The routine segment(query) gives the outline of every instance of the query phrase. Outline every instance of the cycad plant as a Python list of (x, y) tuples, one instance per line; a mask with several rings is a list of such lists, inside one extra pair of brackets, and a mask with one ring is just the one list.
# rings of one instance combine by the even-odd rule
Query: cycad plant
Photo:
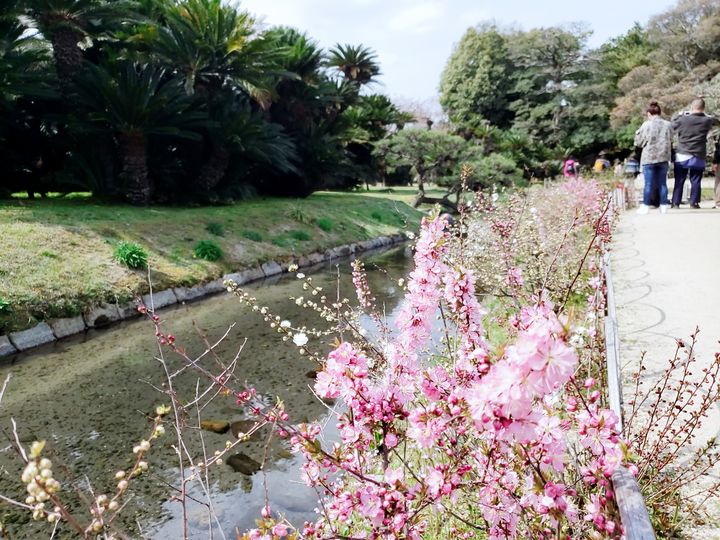
[(377, 58), (377, 54), (371, 49), (363, 45), (337, 44), (334, 48), (330, 50), (327, 58), (326, 65), (337, 70), (342, 73), (344, 78), (358, 88), (371, 83), (376, 82), (377, 77), (381, 74)]
[(135, 2), (128, 0), (28, 0), (23, 13), (51, 44), (57, 73), (64, 96), (70, 97), (73, 79), (81, 71), (84, 57), (80, 44), (97, 36), (109, 34), (134, 21)]
[(5, 103), (24, 97), (34, 97), (51, 95), (52, 91), (47, 71), (50, 57), (50, 50), (44, 41), (33, 34), (20, 20), (14, 13), (2, 13), (0, 17), (0, 99)]
[(284, 52), (281, 62), (281, 69), (295, 74), (295, 78), (279, 78), (274, 90), (277, 96), (270, 109), (271, 120), (282, 125), (294, 142), (299, 154), (301, 163), (296, 174), (282, 174), (264, 179), (263, 191), (277, 194), (297, 196), (306, 196), (319, 187), (327, 184), (329, 178), (346, 174), (347, 154), (345, 149), (347, 124), (341, 116), (342, 111), (348, 106), (351, 96), (347, 87), (330, 78), (324, 67), (324, 53), (317, 43), (303, 33), (291, 28), (277, 27), (266, 32), (266, 37)]
[(180, 79), (169, 76), (165, 68), (126, 61), (110, 68), (89, 66), (86, 74), (77, 80), (77, 87), (87, 114), (88, 127), (111, 132), (117, 138), (121, 164), (121, 176), (126, 184), (126, 196), (131, 203), (140, 205), (149, 203), (151, 199), (151, 185), (148, 174), (147, 157), (148, 136), (159, 135), (197, 140), (201, 138), (197, 130), (207, 126), (207, 114), (197, 109), (195, 101), (186, 95)]
[(8, 11), (0, 14), (0, 192), (7, 192), (17, 189), (28, 189), (29, 196), (33, 195), (32, 186), (47, 167), (48, 161), (44, 151), (51, 146), (52, 131), (43, 120), (45, 110), (56, 98), (54, 79), (51, 69), (51, 52), (45, 41), (32, 34), (17, 16), (18, 12), (8, 5)]
[(270, 97), (271, 77), (278, 54), (263, 37), (256, 33), (254, 18), (247, 12), (217, 0), (184, 0), (180, 2), (165, 2), (162, 24), (146, 27), (144, 37), (155, 59), (184, 78), (184, 88), (188, 94), (207, 93), (211, 100), (221, 88), (229, 86), (245, 93), (261, 103), (267, 103)]
[(250, 14), (220, 0), (185, 0), (178, 2), (162, 1), (164, 8), (161, 12), (162, 24), (147, 26), (141, 33), (153, 58), (182, 79), (185, 92), (203, 101), (215, 127), (204, 133), (205, 156), (197, 177), (197, 184), (206, 196), (222, 181), (229, 165), (232, 148), (228, 147), (225, 133), (234, 129), (228, 123), (230, 117), (235, 116), (238, 98), (246, 97), (266, 109), (271, 99), (272, 79), (276, 72), (275, 63), (279, 51), (255, 31), (255, 21)]

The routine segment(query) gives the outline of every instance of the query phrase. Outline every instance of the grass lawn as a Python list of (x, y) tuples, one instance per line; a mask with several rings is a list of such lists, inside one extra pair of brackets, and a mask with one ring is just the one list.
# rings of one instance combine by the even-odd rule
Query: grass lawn
[[(134, 294), (148, 292), (147, 270), (131, 270), (113, 260), (113, 247), (120, 241), (136, 242), (147, 250), (153, 288), (160, 290), (170, 286), (189, 285), (217, 278), (227, 272), (274, 259), (280, 261), (334, 246), (417, 228), (422, 213), (405, 204), (413, 198), (413, 189), (397, 188), (393, 193), (370, 192), (342, 193), (319, 192), (305, 199), (257, 199), (232, 205), (191, 208), (163, 207), (138, 208), (122, 205), (98, 203), (86, 197), (0, 200), (0, 334), (32, 326), (39, 320), (78, 314), (87, 306), (105, 301), (127, 302)], [(215, 263), (194, 258), (193, 251), (200, 240), (214, 240), (223, 250), (223, 258)]]
[[(401, 186), (385, 187), (381, 185), (377, 185), (371, 186), (369, 192), (362, 188), (358, 193), (363, 195), (380, 198), (385, 198), (406, 203), (411, 206), (415, 199), (418, 189), (414, 186)], [(444, 188), (433, 185), (426, 185), (425, 192), (428, 197), (441, 198), (448, 191)], [(454, 200), (453, 196), (450, 200)]]

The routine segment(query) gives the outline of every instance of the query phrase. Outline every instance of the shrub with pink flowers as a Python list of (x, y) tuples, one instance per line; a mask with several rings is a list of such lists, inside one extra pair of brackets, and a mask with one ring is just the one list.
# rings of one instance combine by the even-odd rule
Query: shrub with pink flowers
[[(514, 309), (501, 309), (501, 317), (485, 311), (478, 299), (475, 271), (462, 263), (458, 253), (481, 248), (463, 231), (474, 227), (472, 214), (465, 215), (455, 236), (443, 217), (425, 218), (415, 248), (415, 267), (407, 281), (405, 297), (394, 328), (376, 333), (386, 337), (369, 341), (356, 325), (358, 312), (345, 311), (336, 321), (344, 329), (343, 338), (325, 358), (314, 387), (319, 397), (335, 401), (334, 411), (341, 439), (324, 443), (319, 423), (302, 424), (289, 431), (292, 447), (304, 456), (303, 479), (319, 493), (318, 519), (298, 531), (303, 538), (349, 538), (406, 539), (461, 537), (516, 538), (619, 538), (623, 533), (613, 501), (611, 475), (626, 457), (615, 414), (602, 405), (603, 395), (594, 379), (584, 376), (579, 361), (592, 359), (593, 333), (581, 327), (592, 323), (603, 305), (598, 276), (599, 234), (610, 234), (601, 191), (596, 186), (577, 183), (561, 187), (568, 193), (563, 198), (577, 231), (561, 232), (587, 241), (575, 278), (567, 278), (576, 294), (585, 293), (584, 314), (571, 316), (542, 286), (528, 296), (513, 292), (523, 284), (523, 266), (507, 259), (504, 277)], [(353, 275), (362, 310), (370, 308), (372, 295), (358, 265)], [(484, 322), (503, 327), (502, 339), (489, 339)], [(267, 528), (250, 531), (244, 538), (271, 538), (274, 533)], [(499, 235), (512, 255), (511, 233)], [(489, 225), (496, 230), (514, 227), (497, 221)]]
[[(500, 204), (496, 196), (490, 197), (480, 194), (475, 200), (466, 225), (467, 242), (458, 242), (454, 257), (464, 261), (467, 266), (475, 271), (479, 290), (499, 298), (517, 296), (529, 297), (541, 290), (555, 301), (562, 303), (567, 292), (576, 297), (582, 297), (581, 291), (572, 285), (576, 272), (593, 272), (586, 262), (589, 246), (596, 251), (602, 244), (609, 245), (611, 215), (599, 185), (593, 180), (572, 179), (546, 188), (532, 187), (525, 191), (512, 193)], [(591, 242), (597, 234), (598, 242)]]

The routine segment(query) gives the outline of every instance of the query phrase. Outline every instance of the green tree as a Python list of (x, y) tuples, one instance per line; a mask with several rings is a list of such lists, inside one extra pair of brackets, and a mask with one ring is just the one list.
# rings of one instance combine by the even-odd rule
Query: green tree
[(347, 44), (344, 45), (338, 44), (329, 51), (325, 63), (327, 67), (333, 68), (340, 72), (345, 80), (354, 86), (359, 93), (360, 87), (375, 82), (377, 77), (381, 74), (379, 65), (377, 61), (377, 54), (371, 49), (362, 45), (355, 46)]
[(466, 159), (461, 165), (467, 165), (471, 171), (467, 179), (468, 187), (473, 190), (486, 189), (496, 186), (508, 187), (521, 182), (523, 178), (523, 171), (519, 168), (517, 163), (509, 156), (499, 153), (490, 153), (492, 154)]
[(714, 0), (680, 0), (675, 6), (651, 18), (648, 27), (648, 37), (651, 43), (655, 47), (652, 56), (655, 63), (668, 65), (676, 69), (689, 73), (700, 66), (707, 65), (718, 68), (720, 53), (720, 4)]
[(52, 70), (52, 54), (48, 43), (32, 33), (18, 17), (19, 6), (7, 5), (8, 10), (0, 15), (0, 192), (9, 192), (15, 189), (25, 189), (32, 198), (35, 191), (46, 191), (39, 187), (40, 178), (54, 165), (51, 154), (62, 155), (61, 146), (56, 139), (52, 123), (46, 120), (47, 112), (53, 112), (57, 107), (56, 79)]
[(559, 145), (564, 136), (562, 124), (565, 116), (572, 110), (568, 108), (567, 92), (587, 76), (585, 62), (586, 44), (589, 33), (584, 27), (576, 25), (568, 28), (553, 27), (533, 29), (527, 32), (519, 32), (510, 36), (509, 45), (514, 64), (516, 68), (513, 74), (515, 81), (514, 92), (517, 98), (511, 105), (516, 114), (514, 127), (528, 132), (551, 145)]
[(638, 65), (627, 73), (618, 83), (621, 94), (612, 113), (613, 125), (620, 127), (639, 118), (650, 100), (657, 100), (668, 114), (672, 114), (686, 107), (702, 88), (720, 72), (720, 5), (714, 0), (681, 0), (677, 5), (653, 17), (647, 26), (647, 38), (652, 50), (647, 57), (648, 61)]
[(134, 21), (133, 15), (136, 4), (128, 0), (31, 0), (24, 5), (24, 13), (51, 43), (58, 77), (65, 98), (71, 95), (73, 78), (81, 71), (84, 58), (83, 50), (80, 46), (81, 42), (86, 43), (99, 36), (107, 36)]
[(406, 123), (413, 120), (413, 116), (398, 109), (388, 97), (377, 94), (366, 96), (359, 96), (357, 101), (342, 113), (343, 119), (348, 125), (346, 131), (347, 149), (357, 169), (358, 184), (362, 179), (367, 184), (374, 183), (379, 180), (379, 165), (377, 159), (373, 154), (373, 150), (376, 143), (387, 135), (390, 128), (402, 129)]
[(197, 130), (207, 123), (207, 114), (195, 110), (193, 101), (185, 94), (181, 79), (169, 78), (163, 68), (146, 64), (141, 66), (131, 62), (124, 62), (109, 70), (98, 66), (90, 66), (85, 75), (75, 80), (87, 117), (88, 127), (112, 133), (117, 137), (122, 170), (121, 179), (126, 183), (125, 194), (132, 204), (143, 205), (151, 202), (152, 187), (148, 173), (148, 138), (153, 135), (200, 140)]
[(655, 45), (649, 40), (648, 32), (636, 22), (632, 28), (622, 35), (611, 39), (604, 43), (593, 54), (596, 60), (600, 79), (608, 83), (617, 92), (617, 84), (625, 75), (638, 66), (647, 65), (650, 61), (649, 56), (655, 49)]
[(229, 86), (244, 93), (266, 106), (270, 99), (271, 80), (278, 54), (263, 37), (256, 35), (255, 19), (247, 12), (217, 0), (183, 0), (179, 2), (166, 2), (158, 23), (145, 27), (142, 33), (155, 59), (184, 78), (184, 88), (189, 95), (198, 93), (212, 100), (224, 86)]
[(339, 187), (354, 181), (353, 165), (347, 149), (349, 123), (342, 113), (356, 98), (356, 89), (345, 82), (332, 79), (324, 68), (324, 51), (309, 36), (294, 29), (278, 26), (265, 32), (267, 39), (284, 52), (280, 60), (280, 68), (285, 72), (294, 73), (294, 77), (278, 77), (273, 91), (276, 97), (269, 109), (270, 120), (283, 126), (286, 133), (292, 138), (301, 161), (296, 174), (274, 174), (263, 179), (260, 191), (293, 196), (305, 196), (322, 187), (333, 186)]
[(452, 122), (460, 128), (474, 130), (485, 120), (501, 128), (509, 127), (513, 114), (509, 107), (509, 98), (512, 86), (511, 76), (513, 68), (508, 52), (507, 39), (494, 25), (482, 25), (467, 30), (454, 50), (443, 71), (440, 84), (440, 103)]
[[(266, 109), (269, 105), (278, 52), (265, 38), (256, 35), (255, 20), (249, 13), (217, 0), (184, 0), (177, 3), (164, 1), (162, 10), (157, 16), (160, 22), (145, 27), (141, 34), (154, 59), (182, 78), (187, 95), (197, 95), (214, 121), (213, 128), (205, 133), (205, 153), (199, 158), (203, 164), (197, 172), (197, 187), (207, 197), (224, 178), (230, 164), (233, 149), (228, 147), (229, 142), (238, 140), (243, 131), (234, 127), (245, 126), (251, 119), (242, 117), (251, 113), (250, 108), (236, 97), (245, 96)], [(243, 141), (242, 145), (247, 147), (252, 141)]]
[(423, 203), (440, 203), (454, 210), (456, 206), (447, 200), (448, 194), (442, 199), (428, 198), (425, 193), (425, 184), (429, 181), (449, 175), (456, 169), (460, 158), (467, 145), (466, 141), (461, 137), (440, 131), (414, 128), (404, 129), (380, 141), (375, 148), (374, 153), (384, 164), (387, 171), (391, 173), (398, 168), (410, 167), (415, 177), (415, 182), (418, 189), (418, 194), (414, 203), (416, 207)]
[(632, 147), (634, 133), (642, 116), (636, 115), (634, 120), (629, 122), (625, 121), (613, 122), (612, 113), (618, 99), (623, 98), (619, 84), (628, 73), (641, 66), (647, 66), (650, 61), (650, 56), (655, 47), (650, 41), (646, 30), (636, 23), (628, 32), (603, 44), (599, 49), (591, 53), (591, 66), (593, 75), (590, 82), (591, 87), (579, 97), (592, 104), (591, 109), (595, 109), (595, 116), (591, 116), (578, 126), (581, 137), (593, 136), (608, 145), (611, 137), (619, 148), (628, 149)]

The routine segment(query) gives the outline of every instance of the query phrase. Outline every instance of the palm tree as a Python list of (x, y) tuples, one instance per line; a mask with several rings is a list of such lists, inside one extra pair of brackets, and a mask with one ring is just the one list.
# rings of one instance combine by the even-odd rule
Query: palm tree
[(9, 191), (13, 189), (27, 189), (30, 197), (34, 196), (33, 188), (48, 169), (50, 161), (46, 152), (51, 148), (57, 149), (52, 140), (53, 135), (44, 119), (46, 109), (57, 97), (54, 88), (51, 66), (52, 56), (46, 42), (29, 33), (27, 27), (23, 24), (9, 5), (8, 11), (0, 15), (0, 164), (2, 184), (0, 191)]
[(131, 203), (141, 205), (150, 203), (152, 187), (148, 176), (147, 155), (148, 136), (161, 135), (196, 140), (201, 138), (197, 129), (207, 126), (207, 115), (197, 110), (193, 101), (185, 94), (181, 79), (168, 77), (167, 71), (163, 68), (146, 64), (141, 65), (128, 61), (118, 65), (116, 73), (99, 66), (89, 66), (86, 75), (78, 78), (76, 83), (89, 123), (97, 129), (113, 133), (117, 139), (122, 167), (121, 177), (126, 183), (126, 196)]
[(347, 109), (344, 114), (348, 117), (352, 125), (363, 130), (367, 133), (366, 141), (370, 142), (379, 140), (385, 136), (389, 127), (394, 126), (398, 129), (402, 129), (405, 124), (414, 120), (414, 116), (397, 108), (388, 97), (379, 94), (360, 96), (358, 102)]
[(271, 121), (281, 124), (294, 141), (300, 157), (301, 166), (297, 174), (286, 174), (274, 179), (272, 186), (275, 193), (297, 196), (306, 196), (323, 185), (329, 177), (340, 175), (346, 176), (350, 167), (346, 150), (348, 125), (341, 113), (356, 96), (356, 89), (346, 82), (331, 79), (323, 68), (324, 53), (317, 43), (305, 34), (286, 27), (277, 27), (266, 32), (267, 38), (284, 52), (280, 64), (281, 69), (296, 76), (278, 78), (274, 90), (276, 97), (269, 110)]
[(342, 73), (344, 78), (358, 87), (376, 82), (376, 77), (381, 74), (377, 58), (377, 54), (371, 49), (362, 45), (353, 46), (348, 44), (344, 45), (337, 44), (334, 48), (330, 50), (326, 64), (329, 67), (334, 68)]
[(7, 104), (23, 97), (32, 97), (52, 95), (47, 69), (49, 62), (49, 51), (44, 42), (28, 32), (28, 28), (21, 23), (19, 19), (11, 15), (0, 16), (0, 102)]
[(162, 16), (162, 25), (145, 29), (145, 38), (154, 57), (186, 80), (184, 86), (187, 93), (204, 92), (215, 93), (224, 86), (230, 86), (245, 93), (265, 106), (270, 98), (271, 77), (278, 54), (263, 37), (256, 33), (255, 20), (248, 12), (223, 4), (221, 0), (185, 0), (178, 3), (167, 3)]
[(79, 45), (83, 40), (112, 31), (131, 21), (135, 3), (129, 0), (31, 0), (25, 8), (25, 16), (29, 17), (33, 24), (52, 45), (57, 73), (64, 97), (70, 97), (73, 78), (80, 72), (83, 62), (83, 51)]
[(223, 3), (219, 0), (184, 0), (176, 4), (163, 0), (162, 25), (145, 28), (144, 36), (153, 57), (183, 79), (186, 93), (202, 99), (217, 128), (206, 134), (206, 159), (198, 174), (197, 183), (206, 194), (213, 190), (224, 177), (230, 163), (231, 149), (227, 147), (225, 133), (233, 127), (226, 125), (235, 114), (238, 95), (246, 96), (264, 108), (268, 108), (271, 98), (272, 79), (278, 52), (265, 38), (256, 34), (254, 18), (247, 12)]
[(347, 130), (347, 148), (350, 153), (356, 168), (356, 183), (364, 179), (367, 185), (371, 181), (379, 180), (379, 161), (373, 154), (373, 150), (376, 143), (385, 137), (391, 128), (402, 129), (406, 123), (414, 119), (411, 114), (400, 111), (385, 95), (378, 95), (359, 96), (356, 103), (347, 108), (343, 113), (343, 117), (349, 126)]
[(280, 79), (279, 83), (288, 82), (300, 82), (311, 85), (316, 84), (321, 76), (321, 69), (323, 65), (323, 51), (315, 40), (311, 39), (307, 34), (290, 27), (278, 26), (265, 32), (264, 37), (275, 47), (282, 52), (279, 61), (281, 68), (296, 76), (286, 79)]

